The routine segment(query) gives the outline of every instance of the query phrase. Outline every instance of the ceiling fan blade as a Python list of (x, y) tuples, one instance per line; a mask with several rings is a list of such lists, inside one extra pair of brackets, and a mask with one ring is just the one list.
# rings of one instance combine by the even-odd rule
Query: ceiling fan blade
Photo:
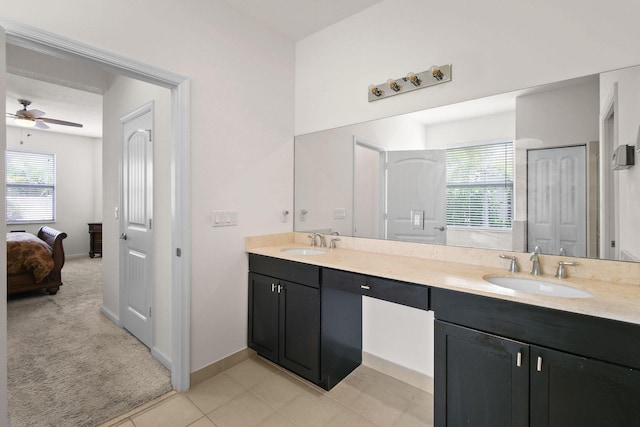
[(12, 113), (6, 112), (5, 115), (6, 113), (6, 117), (10, 118), (14, 118), (18, 117), (18, 116)]
[(50, 127), (48, 126), (40, 120), (36, 120), (35, 125), (36, 128), (43, 129), (49, 129)]
[(78, 127), (82, 128), (83, 126), (82, 124), (71, 122), (56, 119), (48, 118), (38, 118), (39, 123), (40, 122), (44, 122), (52, 124), (62, 125), (67, 126)]
[(21, 110), (24, 116), (32, 118), (39, 118), (45, 115), (45, 112), (36, 109), (33, 109), (29, 110)]

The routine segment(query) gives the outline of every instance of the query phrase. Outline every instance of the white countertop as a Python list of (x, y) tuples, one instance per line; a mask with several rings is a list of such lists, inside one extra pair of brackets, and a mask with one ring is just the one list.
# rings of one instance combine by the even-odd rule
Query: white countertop
[(319, 255), (297, 255), (285, 253), (282, 249), (295, 247), (310, 248), (299, 243), (279, 241), (269, 246), (249, 247), (245, 250), (250, 253), (375, 276), (502, 299), (533, 305), (627, 322), (640, 324), (640, 286), (623, 283), (613, 283), (600, 280), (575, 278), (555, 279), (551, 273), (535, 277), (541, 280), (560, 283), (584, 290), (594, 295), (590, 298), (567, 298), (529, 294), (498, 287), (487, 282), (482, 278), (489, 276), (535, 278), (527, 272), (511, 273), (505, 268), (486, 267), (461, 263), (340, 248), (331, 250), (327, 248), (327, 252)]

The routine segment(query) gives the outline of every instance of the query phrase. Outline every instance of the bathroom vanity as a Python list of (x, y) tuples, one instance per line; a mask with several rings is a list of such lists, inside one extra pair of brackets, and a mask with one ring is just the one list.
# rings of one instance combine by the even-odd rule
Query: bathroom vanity
[(482, 279), (488, 274), (511, 274), (482, 266), (432, 261), (418, 258), (340, 249), (317, 255), (294, 255), (281, 251), (290, 244), (249, 249), (249, 346), (265, 357), (325, 389), (329, 390), (361, 363), (362, 343), (362, 295), (425, 310), (433, 310), (435, 315), (435, 336), (434, 409), (436, 426), (478, 425), (505, 426), (636, 425), (640, 417), (640, 321), (637, 317), (640, 289), (635, 285), (617, 285), (621, 301), (614, 301), (606, 291), (606, 283), (593, 280), (576, 280), (577, 285), (592, 293), (593, 298), (573, 299), (530, 295), (519, 292), (503, 292)]

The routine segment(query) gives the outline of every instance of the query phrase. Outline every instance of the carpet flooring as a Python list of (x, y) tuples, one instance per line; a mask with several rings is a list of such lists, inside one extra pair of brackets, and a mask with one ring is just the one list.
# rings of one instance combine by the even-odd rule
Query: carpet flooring
[(62, 272), (64, 284), (56, 295), (50, 296), (43, 292), (36, 292), (9, 297), (7, 304), (8, 341), (7, 346), (9, 413), (12, 427), (50, 426), (63, 427), (95, 426), (107, 421), (171, 390), (170, 372), (152, 357), (148, 349), (127, 332), (106, 318), (100, 311), (102, 300), (101, 258), (79, 258), (67, 260)]

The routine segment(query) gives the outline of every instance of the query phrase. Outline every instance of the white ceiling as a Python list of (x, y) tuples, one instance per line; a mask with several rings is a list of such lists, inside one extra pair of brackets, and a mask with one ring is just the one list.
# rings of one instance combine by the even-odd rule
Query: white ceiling
[(384, 0), (223, 0), (235, 7), (252, 16), (259, 21), (282, 33), (294, 41), (298, 41), (322, 29), (330, 26), (346, 18), (383, 1)]

